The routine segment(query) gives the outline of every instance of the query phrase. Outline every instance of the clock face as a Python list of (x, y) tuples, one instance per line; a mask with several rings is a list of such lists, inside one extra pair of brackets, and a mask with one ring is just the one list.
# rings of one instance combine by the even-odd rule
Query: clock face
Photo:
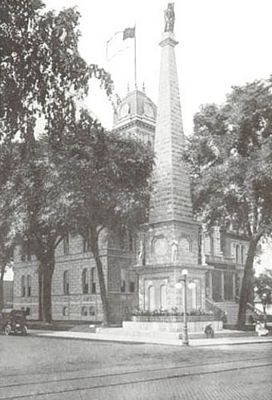
[(154, 113), (153, 109), (151, 105), (146, 103), (144, 106), (144, 114), (150, 117), (154, 117)]
[(168, 244), (166, 239), (164, 238), (159, 238), (155, 240), (154, 245), (154, 250), (156, 255), (158, 256), (162, 256), (166, 254), (168, 249)]
[(124, 117), (129, 114), (130, 108), (129, 110), (129, 106), (126, 102), (121, 108), (120, 112), (120, 116), (123, 117)]
[(180, 238), (180, 243), (181, 251), (184, 252), (189, 252), (190, 248), (190, 246), (189, 242), (186, 238), (182, 238), (181, 240)]

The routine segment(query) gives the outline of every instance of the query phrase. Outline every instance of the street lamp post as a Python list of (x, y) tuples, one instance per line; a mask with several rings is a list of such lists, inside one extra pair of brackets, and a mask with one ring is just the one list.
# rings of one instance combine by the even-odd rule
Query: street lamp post
[(182, 270), (183, 279), (184, 283), (184, 330), (183, 341), (182, 339), (183, 345), (184, 345), (188, 346), (189, 344), (188, 330), (187, 313), (187, 278), (188, 272), (185, 268), (185, 270)]
[(265, 329), (267, 326), (267, 317), (266, 312), (267, 298), (267, 294), (265, 293), (263, 293), (262, 296), (261, 300), (262, 298), (263, 311), (263, 315)]
[[(183, 327), (182, 344), (188, 346), (189, 344), (188, 330), (187, 311), (187, 278), (188, 272), (185, 268), (182, 272), (183, 279), (182, 280), (184, 283), (183, 302)], [(181, 283), (179, 282), (174, 286), (178, 289), (181, 289), (182, 287)]]

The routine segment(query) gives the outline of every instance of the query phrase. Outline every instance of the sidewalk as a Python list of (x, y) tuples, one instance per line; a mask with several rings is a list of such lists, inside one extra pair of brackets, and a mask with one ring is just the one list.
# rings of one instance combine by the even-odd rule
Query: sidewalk
[[(106, 328), (98, 332), (86, 332), (64, 331), (53, 331), (31, 330), (29, 331), (30, 335), (35, 336), (53, 338), (55, 338), (85, 340), (96, 341), (103, 341), (127, 343), (142, 343), (168, 345), (182, 346), (182, 340), (162, 337), (152, 337), (152, 335), (141, 337), (118, 334), (114, 334), (110, 328), (110, 333), (108, 333)], [(191, 347), (208, 346), (237, 345), (239, 344), (264, 343), (272, 342), (272, 336), (258, 337), (255, 332), (225, 331), (225, 336), (216, 337), (211, 339), (204, 338), (201, 333), (198, 338), (195, 337), (191, 338), (189, 333), (189, 344)]]

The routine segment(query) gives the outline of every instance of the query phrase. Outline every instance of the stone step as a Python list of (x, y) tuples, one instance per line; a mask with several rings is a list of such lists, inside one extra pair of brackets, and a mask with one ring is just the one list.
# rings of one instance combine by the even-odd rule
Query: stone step
[[(156, 339), (167, 340), (171, 341), (178, 340), (182, 340), (183, 332), (176, 332), (154, 331), (140, 331), (142, 330), (135, 331), (127, 330), (123, 328), (103, 328), (96, 331), (101, 334), (103, 337), (107, 337), (109, 339), (114, 339), (114, 337), (126, 338), (139, 338), (147, 340), (151, 338)], [(255, 332), (242, 331), (232, 330), (227, 330), (225, 329), (221, 331), (215, 332), (215, 337), (219, 338), (222, 337), (237, 337), (254, 336)], [(206, 337), (204, 332), (192, 333), (188, 331), (189, 338), (194, 339), (202, 339)]]

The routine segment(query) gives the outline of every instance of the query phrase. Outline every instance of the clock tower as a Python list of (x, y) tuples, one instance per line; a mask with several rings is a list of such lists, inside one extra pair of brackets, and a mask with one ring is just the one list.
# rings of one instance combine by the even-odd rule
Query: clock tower
[(117, 108), (114, 118), (114, 126), (113, 131), (122, 135), (122, 134), (128, 137), (133, 137), (141, 141), (146, 144), (150, 144), (153, 148), (154, 144), (155, 127), (156, 117), (156, 107), (150, 98), (146, 96), (145, 91), (136, 90), (129, 92), (125, 98), (120, 103)]

